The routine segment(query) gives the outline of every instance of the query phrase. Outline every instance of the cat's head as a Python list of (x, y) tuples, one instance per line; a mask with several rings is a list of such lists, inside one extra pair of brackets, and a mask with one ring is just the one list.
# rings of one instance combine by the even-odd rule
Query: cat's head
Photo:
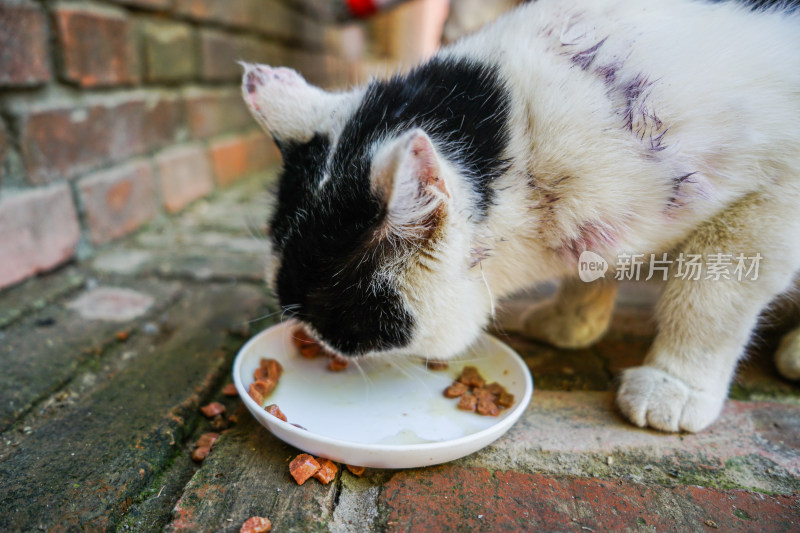
[[(371, 84), (368, 88), (344, 93), (330, 93), (310, 85), (292, 69), (246, 64), (242, 93), (255, 119), (274, 139), (284, 157), (275, 206), (269, 225), (268, 280), (284, 310), (304, 322), (318, 339), (341, 354), (351, 356), (386, 352), (413, 353), (434, 358), (447, 358), (472, 343), (486, 322), (492, 299), (470, 254), (474, 222), (492, 199), (471, 180), (464, 178), (482, 161), (454, 158), (454, 144), (470, 142), (462, 136), (454, 137), (452, 120), (475, 122), (481, 117), (463, 118), (471, 102), (464, 100), (444, 112), (460, 114), (444, 124), (422, 108), (434, 109), (451, 86), (429, 93), (400, 78)], [(473, 141), (472, 149), (498, 160), (500, 148)]]

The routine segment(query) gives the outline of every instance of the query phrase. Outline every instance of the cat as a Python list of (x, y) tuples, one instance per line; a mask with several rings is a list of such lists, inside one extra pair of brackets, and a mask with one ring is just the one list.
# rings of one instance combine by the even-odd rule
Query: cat
[[(618, 408), (634, 425), (670, 432), (697, 432), (709, 426), (721, 412), (736, 366), (764, 308), (777, 297), (790, 292), (800, 267), (800, 16), (789, 5), (757, 9), (742, 3), (712, 3), (695, 0), (575, 0), (541, 0), (521, 6), (470, 36), (448, 46), (412, 71), (345, 92), (327, 92), (310, 85), (293, 69), (246, 64), (241, 92), (255, 119), (275, 139), (284, 161), (269, 231), (270, 255), (266, 275), (284, 310), (300, 320), (327, 347), (343, 355), (414, 354), (445, 360), (471, 344), (493, 316), (495, 301), (546, 280), (563, 279), (560, 293), (548, 306), (532, 309), (522, 321), (523, 333), (561, 347), (585, 347), (605, 334), (614, 307), (615, 279), (635, 255), (662, 260), (666, 281), (657, 309), (658, 333), (643, 365), (623, 371), (617, 396)], [(800, 377), (800, 332), (792, 333), (777, 355), (783, 369)], [(604, 279), (582, 282), (578, 274), (587, 253), (609, 266)], [(697, 279), (680, 275), (689, 257), (697, 257), (706, 268)], [(711, 259), (728, 259), (729, 273), (713, 275)], [(749, 259), (746, 277), (734, 276), (737, 260)]]

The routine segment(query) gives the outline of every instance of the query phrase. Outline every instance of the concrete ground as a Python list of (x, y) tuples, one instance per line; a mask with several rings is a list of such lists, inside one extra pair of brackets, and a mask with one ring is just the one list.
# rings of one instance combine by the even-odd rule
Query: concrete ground
[[(800, 531), (800, 388), (778, 378), (770, 361), (775, 339), (763, 336), (742, 368), (720, 421), (700, 434), (666, 434), (630, 427), (613, 406), (615, 379), (621, 369), (639, 363), (653, 337), (652, 308), (657, 287), (627, 285), (622, 292), (611, 332), (596, 346), (586, 350), (561, 351), (518, 338), (507, 339), (526, 359), (537, 388), (526, 414), (506, 435), (478, 453), (445, 465), (415, 470), (369, 470), (361, 479), (344, 470), (326, 487), (313, 480), (300, 487), (288, 475), (288, 461), (300, 452), (274, 438), (251, 418), (238, 399), (222, 396), (235, 353), (248, 337), (278, 320), (274, 304), (262, 282), (264, 201), (263, 180), (252, 180), (195, 205), (178, 217), (158, 221), (128, 240), (105, 249), (91, 261), (70, 266), (0, 294), (0, 531), (236, 531), (250, 515), (270, 517), (274, 531), (501, 531), (524, 530), (587, 531)], [(194, 441), (214, 424), (201, 415), (198, 407), (217, 400), (239, 421), (229, 424), (202, 465), (190, 459)]]

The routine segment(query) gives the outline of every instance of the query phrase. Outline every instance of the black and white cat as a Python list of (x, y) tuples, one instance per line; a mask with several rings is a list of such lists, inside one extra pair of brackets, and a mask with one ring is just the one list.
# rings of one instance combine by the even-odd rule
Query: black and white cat
[[(564, 279), (561, 293), (548, 309), (533, 309), (524, 320), (524, 333), (564, 347), (584, 346), (604, 335), (611, 315), (615, 291), (613, 282), (584, 283), (577, 278), (581, 252), (592, 251), (614, 267), (622, 256), (670, 253), (671, 268), (658, 309), (658, 334), (643, 366), (625, 371), (618, 394), (618, 406), (633, 423), (668, 431), (704, 429), (719, 415), (736, 366), (760, 314), (774, 298), (789, 291), (800, 268), (800, 16), (786, 7), (758, 11), (738, 3), (709, 3), (696, 0), (543, 0), (522, 6), (469, 37), (455, 43), (409, 73), (340, 94), (311, 87), (293, 70), (246, 64), (242, 93), (256, 120), (274, 137), (285, 160), (271, 222), (268, 277), (282, 304), (327, 346), (346, 356), (407, 352), (444, 360), (471, 344), (492, 316), (496, 299), (546, 280)], [(742, 276), (680, 276), (683, 258), (758, 258), (757, 271)], [(792, 335), (779, 353), (786, 371), (800, 378), (800, 333)]]

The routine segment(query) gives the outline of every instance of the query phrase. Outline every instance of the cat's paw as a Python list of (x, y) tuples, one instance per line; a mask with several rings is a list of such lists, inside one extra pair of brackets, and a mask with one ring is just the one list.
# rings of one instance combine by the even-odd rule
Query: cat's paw
[(631, 422), (640, 427), (648, 426), (666, 432), (688, 431), (697, 432), (707, 427), (720, 415), (725, 399), (725, 394), (714, 394), (695, 390), (681, 380), (667, 373), (653, 367), (643, 366), (626, 370), (622, 376), (622, 381), (617, 396), (617, 402), (622, 412)]
[(800, 328), (797, 328), (786, 336), (783, 340), (776, 353), (775, 360), (777, 368), (780, 374), (787, 379), (796, 380), (800, 380)]
[(529, 338), (541, 341), (562, 349), (579, 349), (589, 346), (601, 338), (608, 329), (611, 315), (611, 309), (569, 309), (559, 302), (552, 302), (529, 309), (523, 317), (522, 322), (521, 333)]

